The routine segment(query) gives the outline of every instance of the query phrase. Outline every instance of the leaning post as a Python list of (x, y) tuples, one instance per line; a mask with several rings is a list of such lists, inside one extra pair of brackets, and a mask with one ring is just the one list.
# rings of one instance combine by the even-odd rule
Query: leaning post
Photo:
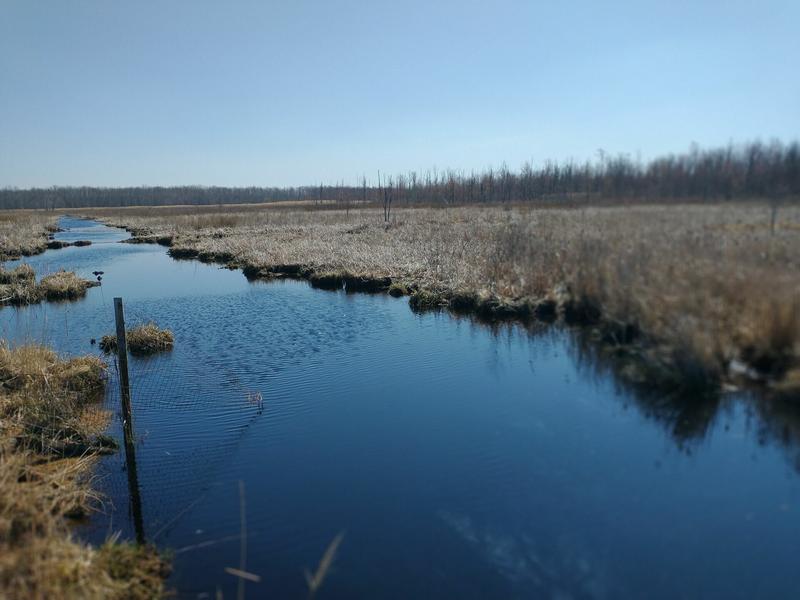
[(128, 366), (128, 359), (123, 305), (122, 298), (116, 297), (114, 301), (116, 329), (117, 351), (119, 370), (120, 393), (123, 416), (123, 427), (125, 446), (128, 481), (132, 513), (137, 541), (140, 545), (145, 543), (144, 529), (135, 453), (135, 447)]
[(130, 395), (130, 391), (126, 337), (122, 298), (116, 297), (114, 300), (116, 333), (118, 361), (119, 367), (120, 387), (121, 401), (126, 432), (128, 427), (132, 428), (132, 417)]

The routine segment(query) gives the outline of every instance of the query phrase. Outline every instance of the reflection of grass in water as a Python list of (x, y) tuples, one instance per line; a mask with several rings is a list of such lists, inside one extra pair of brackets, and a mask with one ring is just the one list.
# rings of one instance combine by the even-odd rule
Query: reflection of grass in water
[(305, 575), (309, 591), (309, 598), (313, 598), (322, 586), (326, 577), (330, 572), (339, 547), (344, 537), (344, 532), (340, 532), (331, 542), (326, 549), (314, 573), (313, 574), (306, 570)]
[(800, 416), (796, 402), (783, 398), (775, 398), (768, 402), (756, 400), (752, 403), (753, 413), (758, 416), (758, 442), (763, 445), (769, 443), (773, 443), (783, 449), (788, 455), (793, 468), (800, 474)]
[(627, 392), (644, 415), (656, 421), (664, 427), (680, 447), (685, 447), (690, 442), (704, 438), (716, 417), (721, 401), (719, 390), (706, 379), (701, 371), (688, 378), (685, 371), (670, 369), (666, 362), (658, 363), (659, 358), (645, 356), (634, 346), (625, 345), (622, 337), (609, 337), (597, 329), (578, 328), (571, 331), (571, 351), (579, 367), (602, 376), (606, 374), (612, 375), (615, 383)]
[[(247, 571), (247, 540), (248, 536), (247, 529), (245, 490), (244, 482), (240, 480), (238, 487), (239, 491), (240, 533), (238, 537), (240, 542), (240, 560), (238, 568), (226, 567), (225, 572), (237, 578), (238, 582), (237, 591), (237, 599), (244, 600), (245, 595), (245, 585), (247, 581), (258, 583), (262, 580), (259, 575)], [(330, 543), (323, 554), (317, 567), (313, 574), (309, 571), (305, 570), (305, 577), (308, 588), (308, 598), (312, 599), (321, 588), (326, 578), (331, 571), (338, 549), (344, 537), (344, 532), (340, 532)]]
[(660, 425), (683, 451), (691, 453), (695, 445), (706, 438), (720, 418), (736, 405), (743, 407), (756, 426), (756, 442), (761, 445), (773, 443), (783, 450), (795, 470), (800, 471), (800, 413), (796, 400), (779, 389), (766, 390), (761, 388), (736, 391), (736, 396), (728, 396), (715, 387), (709, 386), (707, 381), (698, 378), (693, 387), (688, 387), (685, 380), (675, 380), (672, 385), (654, 386), (655, 378), (666, 376), (660, 371), (648, 376), (650, 364), (642, 361), (635, 350), (599, 339), (596, 331), (589, 329), (574, 329), (571, 333), (571, 350), (579, 367), (599, 375), (611, 374), (615, 382), (643, 415)]

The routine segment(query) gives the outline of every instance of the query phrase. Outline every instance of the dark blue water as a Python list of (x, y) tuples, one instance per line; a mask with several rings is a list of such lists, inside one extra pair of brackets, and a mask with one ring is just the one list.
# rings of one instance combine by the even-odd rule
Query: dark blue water
[[(0, 309), (0, 334), (15, 341), (44, 341), (67, 353), (99, 352), (89, 341), (113, 330), (112, 297), (123, 296), (129, 326), (150, 320), (175, 331), (175, 350), (147, 359), (131, 358), (138, 469), (147, 539), (174, 551), (174, 574), (169, 582), (183, 598), (236, 596), (237, 579), (224, 570), (242, 565), (242, 499), (245, 507), (245, 570), (262, 578), (246, 586), (247, 597), (306, 598), (305, 568), (313, 571), (331, 540), (345, 532), (334, 563), (318, 595), (322, 598), (696, 598), (797, 597), (800, 592), (800, 492), (797, 411), (736, 394), (713, 399), (673, 399), (626, 390), (586, 349), (576, 333), (556, 328), (489, 327), (445, 314), (413, 314), (405, 299), (314, 290), (301, 282), (249, 283), (241, 274), (193, 261), (172, 261), (161, 246), (115, 243), (126, 234), (84, 221), (65, 219), (63, 239), (93, 239), (93, 246), (52, 251), (25, 260), (42, 273), (65, 267), (86, 275), (103, 269), (103, 284), (78, 302)], [(124, 456), (121, 452), (101, 462), (97, 487), (107, 495), (106, 508), (79, 532), (95, 542), (116, 531), (133, 538)], [(115, 411), (118, 403), (113, 379), (107, 401)], [(118, 418), (110, 431), (121, 438)]]

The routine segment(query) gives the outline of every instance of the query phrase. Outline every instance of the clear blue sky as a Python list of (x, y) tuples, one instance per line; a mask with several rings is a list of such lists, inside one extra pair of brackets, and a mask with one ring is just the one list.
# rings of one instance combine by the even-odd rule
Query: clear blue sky
[(285, 0), (278, 2), (0, 0), (0, 186), (198, 184), (241, 185), (286, 185), (356, 179), (359, 175), (450, 167), (467, 170), (504, 163), (516, 169), (526, 160), (594, 158), (597, 149), (646, 157), (686, 150), (692, 141), (705, 147), (757, 139), (800, 139), (800, 3), (796, 0), (751, 2), (729, 1), (525, 2), (496, 1), (358, 2)]

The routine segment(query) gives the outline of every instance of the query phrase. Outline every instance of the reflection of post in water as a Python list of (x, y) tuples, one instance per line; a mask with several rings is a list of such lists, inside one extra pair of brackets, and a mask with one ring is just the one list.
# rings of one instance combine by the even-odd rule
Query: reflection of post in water
[(120, 386), (121, 403), (123, 412), (123, 427), (130, 501), (137, 543), (143, 544), (145, 540), (141, 501), (136, 464), (135, 449), (128, 368), (126, 338), (122, 298), (114, 298), (117, 346)]

